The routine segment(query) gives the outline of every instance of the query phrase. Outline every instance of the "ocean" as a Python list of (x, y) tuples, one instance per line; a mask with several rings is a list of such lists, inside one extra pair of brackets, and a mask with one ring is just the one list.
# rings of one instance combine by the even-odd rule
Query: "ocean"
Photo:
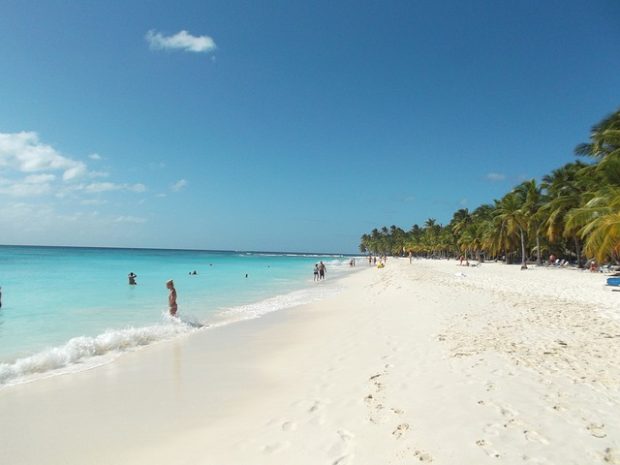
[[(86, 369), (112, 360), (124, 352), (154, 343), (246, 319), (259, 317), (263, 314), (317, 300), (338, 291), (333, 279), (355, 270), (349, 267), (350, 256), (329, 255), (212, 251), (55, 247), (0, 246), (0, 283), (2, 295), (0, 314), (0, 386), (28, 381), (41, 377)], [(174, 280), (178, 295), (179, 319), (170, 318), (167, 313), (168, 291), (165, 284), (168, 279)], [(321, 260), (327, 265), (327, 280), (318, 284), (313, 282), (313, 266)], [(137, 285), (129, 286), (127, 275), (132, 272), (137, 274)]]

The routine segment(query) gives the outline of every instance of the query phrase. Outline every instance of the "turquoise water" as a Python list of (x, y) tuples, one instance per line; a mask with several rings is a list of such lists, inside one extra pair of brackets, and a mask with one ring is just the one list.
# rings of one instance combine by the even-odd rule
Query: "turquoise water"
[[(202, 326), (214, 325), (251, 317), (317, 298), (316, 291), (325, 283), (313, 284), (313, 264), (322, 259), (328, 266), (328, 280), (348, 271), (348, 257), (261, 253), (125, 249), (0, 246), (0, 285), (2, 289), (2, 307), (0, 311), (0, 384), (14, 381), (23, 377), (86, 362), (90, 358), (118, 352), (190, 332)], [(174, 278), (178, 296), (180, 322), (166, 317), (168, 292), (164, 282)], [(129, 272), (136, 272), (138, 285), (129, 287), (127, 277)], [(198, 275), (189, 275), (195, 269)]]

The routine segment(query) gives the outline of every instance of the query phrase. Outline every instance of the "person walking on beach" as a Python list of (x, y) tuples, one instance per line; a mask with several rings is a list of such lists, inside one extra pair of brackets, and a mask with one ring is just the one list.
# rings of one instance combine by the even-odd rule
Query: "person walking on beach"
[(319, 277), (322, 281), (325, 277), (326, 267), (324, 263), (321, 261), (320, 261), (318, 269), (319, 269)]
[(177, 303), (176, 301), (177, 295), (173, 280), (170, 280), (166, 282), (166, 287), (170, 290), (168, 299), (169, 303), (169, 314), (174, 317), (176, 317), (177, 309)]
[(319, 280), (319, 269), (318, 264), (315, 264), (314, 269), (314, 280), (315, 282)]

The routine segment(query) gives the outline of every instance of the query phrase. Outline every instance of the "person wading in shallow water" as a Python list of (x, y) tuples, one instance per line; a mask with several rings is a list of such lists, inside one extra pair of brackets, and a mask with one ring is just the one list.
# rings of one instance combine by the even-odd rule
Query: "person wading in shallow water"
[(326, 267), (324, 263), (321, 261), (320, 260), (319, 267), (319, 277), (321, 280), (325, 278)]
[(177, 309), (177, 301), (176, 303), (177, 294), (175, 289), (173, 280), (170, 280), (166, 282), (166, 286), (169, 290), (169, 298), (168, 296), (169, 304), (169, 312), (171, 316), (176, 317)]

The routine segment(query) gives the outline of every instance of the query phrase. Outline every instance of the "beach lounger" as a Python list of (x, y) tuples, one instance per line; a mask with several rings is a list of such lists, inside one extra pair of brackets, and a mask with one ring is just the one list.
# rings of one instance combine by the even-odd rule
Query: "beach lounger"
[(607, 279), (607, 286), (611, 286), (618, 287), (620, 286), (620, 277), (610, 277), (608, 278)]

